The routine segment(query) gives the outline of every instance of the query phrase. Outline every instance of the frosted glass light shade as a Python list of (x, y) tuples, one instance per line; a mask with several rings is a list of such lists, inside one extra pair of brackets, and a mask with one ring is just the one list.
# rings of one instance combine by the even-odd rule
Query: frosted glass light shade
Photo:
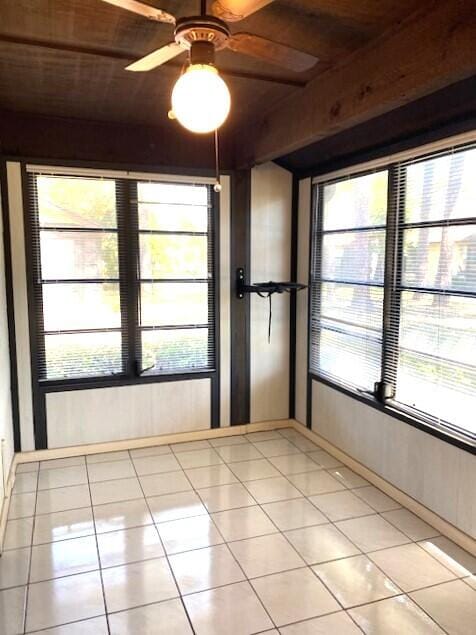
[(179, 77), (172, 91), (172, 110), (177, 120), (187, 129), (196, 133), (206, 133), (214, 131), (222, 125), (228, 116), (231, 103), (230, 95), (227, 85), (213, 66), (206, 64), (196, 64), (189, 66), (186, 72)]

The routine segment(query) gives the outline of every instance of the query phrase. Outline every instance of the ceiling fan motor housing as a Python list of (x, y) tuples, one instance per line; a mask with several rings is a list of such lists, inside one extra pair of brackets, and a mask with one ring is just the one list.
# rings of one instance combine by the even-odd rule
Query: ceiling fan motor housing
[(179, 19), (176, 24), (175, 35), (176, 42), (187, 48), (191, 49), (191, 64), (214, 64), (214, 52), (224, 47), (230, 36), (230, 32), (226, 23), (219, 19), (213, 16), (193, 16)]

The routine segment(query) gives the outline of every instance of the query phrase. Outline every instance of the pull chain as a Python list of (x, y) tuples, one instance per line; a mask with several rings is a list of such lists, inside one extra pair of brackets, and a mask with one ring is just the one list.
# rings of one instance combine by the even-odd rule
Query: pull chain
[(220, 182), (219, 161), (219, 150), (218, 135), (218, 131), (219, 130), (215, 129), (214, 134), (215, 159), (215, 180), (214, 191), (217, 193), (221, 192), (222, 187)]

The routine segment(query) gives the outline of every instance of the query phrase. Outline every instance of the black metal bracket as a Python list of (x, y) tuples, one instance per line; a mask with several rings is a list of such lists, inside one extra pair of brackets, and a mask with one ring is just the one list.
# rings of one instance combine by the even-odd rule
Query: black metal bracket
[(251, 285), (246, 283), (245, 272), (244, 268), (241, 267), (236, 269), (236, 295), (238, 299), (243, 299), (246, 293), (256, 293), (264, 297), (267, 297), (274, 293), (280, 293), (296, 291), (306, 288), (308, 285), (292, 282), (276, 282), (272, 281), (256, 283)]

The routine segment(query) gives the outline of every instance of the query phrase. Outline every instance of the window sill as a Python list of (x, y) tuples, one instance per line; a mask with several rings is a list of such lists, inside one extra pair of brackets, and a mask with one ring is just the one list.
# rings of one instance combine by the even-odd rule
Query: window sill
[(394, 402), (390, 402), (383, 404), (372, 395), (322, 376), (309, 371), (308, 375), (310, 379), (322, 383), (385, 414), (410, 425), (418, 429), (472, 454), (476, 454), (476, 440), (463, 433), (459, 433), (422, 417), (418, 417), (405, 411), (404, 407), (400, 407)]

